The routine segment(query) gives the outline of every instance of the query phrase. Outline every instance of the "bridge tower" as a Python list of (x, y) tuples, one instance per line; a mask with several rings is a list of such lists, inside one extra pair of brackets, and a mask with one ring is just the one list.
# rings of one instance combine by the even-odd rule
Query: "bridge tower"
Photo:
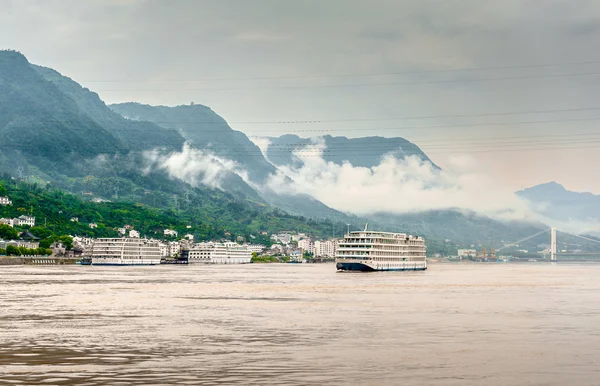
[(550, 245), (551, 259), (552, 261), (556, 261), (557, 246), (556, 239), (556, 229), (557, 228), (553, 227), (551, 229), (551, 247)]

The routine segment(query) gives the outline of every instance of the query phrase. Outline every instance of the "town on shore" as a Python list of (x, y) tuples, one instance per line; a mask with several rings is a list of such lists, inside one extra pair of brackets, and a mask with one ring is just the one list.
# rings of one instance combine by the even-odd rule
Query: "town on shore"
[[(269, 235), (265, 232), (261, 234), (263, 240), (269, 236), (268, 245), (251, 242), (257, 237), (251, 234), (248, 241), (239, 235), (235, 241), (223, 239), (197, 241), (192, 233), (180, 235), (178, 231), (166, 228), (162, 232), (163, 239), (147, 237), (130, 225), (126, 224), (118, 229), (119, 238), (142, 239), (159, 245), (161, 259), (166, 260), (178, 258), (182, 255), (182, 251), (189, 250), (208, 245), (224, 245), (234, 243), (251, 255), (251, 262), (258, 263), (270, 263), (281, 262), (304, 263), (310, 262), (333, 261), (336, 255), (340, 240), (335, 238), (324, 240), (317, 240), (304, 233), (289, 231), (282, 231)], [(0, 218), (0, 256), (5, 261), (0, 261), (0, 265), (9, 263), (5, 259), (18, 258), (20, 262), (44, 264), (50, 261), (57, 264), (66, 261), (75, 262), (90, 257), (97, 238), (75, 235), (68, 235), (57, 237), (50, 242), (34, 235), (29, 229), (36, 226), (36, 217), (29, 215), (22, 215), (15, 218)], [(12, 201), (7, 197), (0, 197), (0, 205), (12, 205)], [(89, 228), (94, 230), (98, 225), (90, 222)], [(79, 218), (73, 217), (71, 222), (79, 222)]]

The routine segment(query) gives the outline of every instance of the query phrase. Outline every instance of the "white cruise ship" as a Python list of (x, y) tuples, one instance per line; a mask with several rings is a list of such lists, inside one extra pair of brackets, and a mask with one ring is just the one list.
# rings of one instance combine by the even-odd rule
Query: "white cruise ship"
[(208, 264), (247, 264), (251, 262), (252, 252), (248, 248), (232, 242), (223, 243), (211, 242), (197, 244), (193, 249), (182, 251), (181, 257), (187, 257), (189, 264), (199, 263)]
[(392, 271), (423, 270), (427, 269), (425, 240), (421, 237), (410, 236), (402, 233), (396, 233), (368, 231), (366, 227), (364, 231), (351, 232), (345, 235), (344, 240), (340, 242), (336, 257), (336, 266), (338, 270), (347, 271)]
[(156, 265), (160, 264), (161, 257), (159, 243), (156, 241), (151, 241), (146, 239), (132, 238), (103, 238), (96, 240), (92, 248), (92, 256), (91, 254), (92, 265)]

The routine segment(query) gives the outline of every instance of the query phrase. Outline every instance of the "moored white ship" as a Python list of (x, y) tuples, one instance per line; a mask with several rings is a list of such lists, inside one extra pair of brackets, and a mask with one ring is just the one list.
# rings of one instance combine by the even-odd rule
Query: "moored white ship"
[(345, 235), (344, 239), (339, 246), (336, 258), (336, 266), (338, 270), (347, 271), (392, 271), (423, 270), (427, 269), (426, 250), (424, 238), (400, 233), (368, 231), (366, 227), (364, 231), (351, 232)]
[(102, 238), (96, 240), (92, 248), (91, 259), (92, 265), (115, 265), (119, 266), (128, 265), (159, 265), (161, 259), (159, 243), (151, 240), (135, 238)]
[(247, 264), (251, 262), (252, 252), (248, 248), (232, 242), (223, 243), (213, 242), (199, 243), (192, 249), (182, 251), (182, 257), (187, 257), (189, 264), (199, 263), (206, 264)]

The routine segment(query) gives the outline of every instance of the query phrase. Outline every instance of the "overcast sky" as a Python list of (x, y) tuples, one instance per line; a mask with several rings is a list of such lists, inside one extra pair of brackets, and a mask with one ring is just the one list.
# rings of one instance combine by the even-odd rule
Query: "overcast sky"
[[(572, 189), (600, 193), (600, 129), (600, 87), (600, 8), (597, 1), (572, 1), (394, 0), (208, 0), (0, 0), (0, 47), (20, 50), (34, 63), (51, 67), (98, 92), (107, 103), (130, 101), (170, 105), (196, 103), (208, 105), (231, 122), (231, 126), (252, 136), (274, 136), (288, 132), (306, 136), (326, 134), (353, 136), (402, 136), (420, 145), (442, 168), (453, 154), (470, 154), (480, 166), (501, 185), (516, 189), (555, 179)], [(272, 123), (282, 121), (320, 121), (329, 122), (305, 123)]]

